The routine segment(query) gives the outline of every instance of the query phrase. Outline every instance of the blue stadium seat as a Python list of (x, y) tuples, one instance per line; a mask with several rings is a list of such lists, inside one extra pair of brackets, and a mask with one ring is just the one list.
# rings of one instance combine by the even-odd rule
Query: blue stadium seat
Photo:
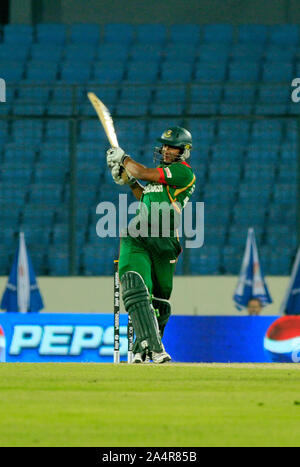
[(108, 149), (109, 144), (105, 142), (101, 143), (102, 142), (83, 142), (77, 144), (77, 160), (79, 165), (83, 167), (83, 164), (89, 164), (94, 163), (96, 167), (99, 160), (99, 156), (102, 152), (104, 158), (105, 156), (105, 148)]
[(204, 62), (200, 62), (196, 64), (195, 78), (196, 80), (203, 81), (216, 81), (216, 82), (225, 80), (226, 72), (226, 64), (222, 62), (220, 63), (217, 62), (213, 63)]
[(42, 85), (43, 86), (37, 86), (36, 84), (27, 82), (26, 81), (26, 85), (24, 81), (25, 86), (21, 86), (18, 91), (19, 99), (19, 100), (22, 99), (23, 101), (32, 102), (45, 103), (48, 101), (50, 92), (50, 87)]
[(33, 29), (31, 25), (23, 24), (6, 24), (4, 27), (4, 43), (14, 44), (17, 46), (27, 44), (31, 44), (33, 41)]
[(158, 75), (158, 64), (154, 63), (142, 62), (132, 62), (128, 65), (128, 69), (127, 82), (139, 82), (144, 83), (149, 82), (147, 83), (156, 82)]
[(268, 35), (268, 26), (263, 25), (249, 24), (243, 24), (245, 25), (240, 25), (238, 29), (238, 39), (240, 43), (243, 43), (250, 44), (251, 47), (254, 43), (260, 44), (264, 44), (266, 42)]
[(32, 207), (36, 205), (54, 207), (58, 206), (61, 200), (61, 186), (58, 184), (48, 184), (42, 183), (40, 184), (36, 184), (32, 185), (30, 193), (30, 203)]
[(260, 67), (258, 62), (251, 62), (242, 61), (238, 62), (234, 62), (230, 63), (229, 68), (229, 81), (234, 82), (246, 82), (257, 81), (259, 78)]
[(75, 106), (75, 109), (72, 103), (51, 102), (50, 102), (47, 107), (47, 114), (54, 117), (63, 116), (69, 117), (74, 114), (75, 114), (79, 111), (78, 110)]
[(12, 131), (13, 140), (18, 143), (23, 142), (29, 143), (31, 141), (32, 143), (36, 142), (40, 142), (42, 138), (43, 127), (43, 123), (41, 121), (33, 120), (14, 120), (13, 124)]
[(282, 183), (277, 183), (274, 188), (274, 203), (281, 207), (286, 204), (291, 205), (291, 200), (292, 200), (296, 199), (297, 195), (297, 188), (296, 184), (290, 183), (286, 184)]
[(93, 79), (103, 83), (116, 83), (122, 81), (124, 74), (125, 67), (123, 62), (98, 62), (94, 64)]
[(274, 146), (268, 145), (267, 144), (267, 148), (264, 144), (260, 144), (254, 145), (256, 144), (252, 143), (247, 152), (247, 159), (250, 163), (250, 161), (265, 162), (273, 163), (277, 162), (279, 155), (279, 147), (275, 145)]
[(91, 64), (84, 64), (66, 63), (62, 66), (61, 75), (61, 81), (63, 82), (76, 84), (77, 83), (86, 83), (91, 77)]
[(267, 61), (274, 62), (292, 62), (296, 55), (296, 47), (291, 46), (287, 47), (282, 45), (274, 45), (272, 44), (266, 49), (265, 54), (265, 58)]
[(226, 184), (226, 183), (231, 184), (239, 183), (240, 175), (240, 166), (238, 163), (234, 164), (226, 164), (226, 161), (219, 163), (219, 159), (218, 161), (211, 162), (209, 168), (209, 181), (212, 183), (216, 182)]
[(166, 26), (162, 24), (142, 24), (136, 26), (136, 40), (142, 43), (164, 43), (166, 39)]
[(103, 142), (104, 144), (106, 137), (105, 132), (100, 129), (100, 132), (99, 130), (99, 121), (97, 120), (93, 120), (89, 121), (83, 120), (80, 125), (80, 141)]
[(299, 29), (298, 25), (294, 24), (283, 24), (281, 25), (275, 25), (271, 27), (270, 36), (270, 42), (276, 44), (285, 45), (289, 46), (298, 44), (299, 40)]
[(291, 82), (293, 76), (293, 72), (294, 68), (293, 64), (288, 62), (266, 62), (263, 66), (263, 73), (262, 80), (265, 82)]
[(12, 110), (13, 114), (17, 116), (23, 115), (34, 116), (42, 116), (45, 114), (46, 108), (46, 104), (44, 103), (33, 102), (29, 103), (28, 100), (18, 99), (18, 101), (14, 103)]
[(34, 61), (59, 63), (62, 57), (64, 49), (62, 45), (55, 45), (49, 44), (46, 48), (44, 44), (39, 44), (35, 43), (32, 45), (31, 52), (31, 59)]
[(168, 82), (178, 82), (182, 83), (182, 82), (186, 83), (190, 81), (192, 76), (192, 68), (190, 62), (177, 62), (167, 62), (163, 63), (161, 71), (161, 81)]
[(249, 138), (250, 130), (250, 124), (247, 120), (220, 120), (218, 127), (218, 139), (221, 141), (225, 140), (228, 141), (232, 141), (247, 142)]
[(287, 103), (290, 99), (290, 89), (281, 85), (275, 84), (261, 84), (259, 87), (259, 102), (264, 103), (270, 103), (268, 104), (273, 105), (276, 103), (280, 104), (283, 103)]
[(13, 63), (17, 62), (21, 63), (20, 62), (24, 63), (28, 57), (30, 48), (28, 44), (18, 44), (18, 47), (14, 44), (7, 44), (1, 43), (0, 46), (0, 57), (1, 63), (6, 63), (8, 66), (12, 61)]
[(190, 119), (189, 122), (189, 128), (192, 134), (193, 138), (193, 139), (197, 139), (201, 141), (205, 140), (209, 141), (213, 141), (215, 134), (215, 122), (212, 120), (197, 119), (197, 120)]
[(0, 173), (0, 177), (1, 181), (4, 185), (9, 184), (16, 184), (20, 183), (26, 186), (29, 183), (32, 171), (32, 166), (27, 166), (23, 164), (17, 163), (10, 163), (8, 164), (3, 164)]
[(6, 163), (11, 164), (15, 163), (31, 165), (34, 160), (36, 156), (35, 149), (31, 147), (27, 147), (22, 144), (14, 143), (8, 143), (5, 148), (4, 159)]
[(150, 105), (150, 113), (153, 115), (169, 115), (173, 116), (175, 115), (180, 116), (184, 113), (185, 106), (184, 102), (172, 102), (167, 104), (163, 103), (155, 102)]
[(134, 28), (132, 25), (123, 23), (118, 24), (116, 23), (112, 23), (110, 24), (106, 24), (104, 27), (103, 35), (104, 39), (105, 42), (114, 43), (126, 43), (128, 44), (132, 42), (134, 33)]
[(231, 57), (233, 61), (241, 62), (245, 61), (250, 62), (258, 62), (260, 61), (262, 57), (264, 52), (264, 48), (262, 44), (256, 42), (252, 44), (246, 43), (238, 43), (233, 46), (231, 50)]
[(196, 57), (196, 47), (190, 44), (183, 42), (179, 43), (169, 43), (163, 50), (164, 54), (165, 62), (186, 62), (193, 63)]
[(214, 144), (212, 151), (212, 161), (222, 161), (227, 162), (231, 161), (234, 162), (239, 163), (243, 160), (244, 156), (244, 149), (242, 145), (238, 146), (236, 142), (230, 144), (230, 141), (222, 141), (224, 142)]
[(6, 82), (19, 82), (24, 76), (24, 64), (21, 62), (9, 62), (6, 64), (2, 63), (0, 66), (0, 75), (3, 80), (4, 78)]
[(61, 166), (68, 167), (69, 161), (69, 147), (68, 143), (58, 142), (57, 138), (52, 140), (54, 141), (43, 143), (40, 150), (40, 155), (39, 162), (46, 164), (53, 164)]
[(161, 48), (160, 44), (141, 44), (137, 43), (139, 44), (134, 44), (130, 51), (130, 56), (132, 61), (136, 61), (140, 62), (145, 60), (146, 57), (149, 62), (159, 62), (162, 56), (163, 50), (165, 53), (164, 49)]
[(223, 86), (215, 83), (212, 85), (197, 84), (193, 83), (190, 88), (190, 97), (192, 102), (207, 103), (216, 103), (220, 102)]
[(233, 26), (229, 24), (208, 24), (203, 27), (203, 36), (204, 42), (209, 42), (230, 43), (233, 39)]
[(280, 142), (282, 135), (282, 122), (275, 120), (263, 120), (254, 122), (253, 126), (252, 133), (253, 140), (260, 141), (264, 140), (268, 140), (274, 143)]
[(71, 29), (70, 42), (76, 44), (85, 44), (94, 45), (99, 43), (100, 39), (100, 29), (98, 24), (79, 23), (77, 24), (72, 24)]
[(60, 249), (58, 250), (57, 246), (54, 246), (50, 247), (48, 252), (47, 259), (49, 271), (51, 276), (67, 276), (69, 273), (69, 256), (67, 252), (67, 247), (68, 249), (67, 245), (64, 245), (64, 249), (66, 252), (64, 253), (61, 252)]
[(55, 45), (53, 44), (61, 45), (66, 42), (66, 25), (62, 24), (48, 23), (50, 24), (44, 23), (40, 23), (42, 24), (37, 24), (36, 28), (36, 32), (37, 42), (41, 44), (48, 44)]
[(196, 252), (190, 256), (190, 274), (194, 275), (197, 274), (218, 274), (220, 271), (220, 251), (219, 247), (215, 246), (210, 246), (205, 244), (200, 250), (196, 250)]
[(56, 63), (27, 62), (27, 67), (26, 76), (27, 80), (33, 81), (44, 82), (50, 82), (54, 81), (57, 77), (58, 68)]
[[(146, 103), (150, 100), (153, 90), (150, 86), (126, 86), (122, 87), (121, 92), (121, 101), (127, 102)], [(159, 98), (162, 98), (161, 94)]]
[(243, 105), (246, 104), (250, 104), (254, 102), (256, 89), (255, 86), (249, 85), (237, 85), (227, 84), (224, 88), (224, 98), (225, 102), (230, 103), (234, 103)]
[(230, 103), (222, 102), (220, 105), (220, 114), (223, 115), (250, 115), (252, 112), (252, 104), (240, 103)]
[(243, 245), (238, 245), (240, 246), (225, 246), (223, 250), (223, 256), (222, 267), (225, 274), (232, 274), (237, 275), (239, 272), (242, 264), (243, 252)]
[(69, 136), (69, 122), (60, 120), (50, 120), (46, 122), (45, 139), (48, 142), (56, 143), (59, 141), (64, 141), (65, 139), (66, 143), (67, 143)]
[(201, 62), (216, 63), (226, 63), (228, 59), (230, 51), (230, 48), (228, 44), (224, 44), (216, 43), (207, 44), (203, 43), (202, 45), (198, 47), (198, 57)]
[(90, 45), (84, 44), (69, 44), (65, 49), (65, 53), (64, 57), (66, 62), (76, 63), (81, 62), (91, 62), (95, 60), (96, 54), (96, 50), (95, 46), (88, 44)]
[(115, 114), (118, 116), (131, 116), (135, 117), (140, 116), (144, 116), (148, 111), (148, 104), (145, 102), (136, 103), (134, 102), (118, 102), (116, 105)]
[[(115, 62), (125, 62), (128, 57), (129, 51), (129, 47), (127, 43), (125, 42), (126, 43), (121, 42), (120, 44), (118, 43), (102, 43), (98, 49), (97, 55), (97, 59), (101, 61), (108, 62), (112, 61)], [(142, 58), (145, 59), (145, 57)]]
[(197, 24), (174, 24), (170, 26), (169, 33), (169, 40), (179, 45), (182, 43), (190, 44), (189, 45), (198, 43), (200, 39), (200, 26)]
[(66, 171), (61, 168), (53, 163), (52, 165), (47, 165), (42, 162), (42, 163), (37, 164), (35, 167), (35, 182), (38, 186), (38, 184), (42, 185), (43, 183), (50, 184), (58, 183), (62, 184), (63, 183)]

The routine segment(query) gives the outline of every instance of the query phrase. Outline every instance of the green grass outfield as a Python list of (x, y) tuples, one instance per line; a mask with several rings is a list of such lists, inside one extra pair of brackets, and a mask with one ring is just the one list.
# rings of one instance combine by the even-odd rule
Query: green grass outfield
[(135, 446), (158, 447), (239, 446), (300, 446), (300, 369), (299, 365), (273, 364), (242, 365), (202, 364), (135, 365), (88, 364), (19, 364), (0, 364), (0, 446), (85, 446), (126, 447)]

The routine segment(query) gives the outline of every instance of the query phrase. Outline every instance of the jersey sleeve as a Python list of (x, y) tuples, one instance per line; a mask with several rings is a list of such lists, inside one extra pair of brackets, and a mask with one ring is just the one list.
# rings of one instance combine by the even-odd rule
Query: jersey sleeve
[(160, 176), (159, 182), (166, 185), (170, 185), (178, 187), (184, 187), (188, 185), (192, 182), (195, 177), (192, 171), (189, 167), (183, 164), (177, 163), (167, 167), (158, 167), (157, 170), (159, 170)]

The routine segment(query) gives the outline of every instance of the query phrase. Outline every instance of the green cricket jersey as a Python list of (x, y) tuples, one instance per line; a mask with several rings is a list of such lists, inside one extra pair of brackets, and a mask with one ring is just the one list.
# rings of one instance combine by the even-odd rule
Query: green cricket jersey
[(163, 218), (164, 213), (171, 209), (170, 214), (170, 237), (176, 236), (176, 229), (180, 224), (181, 211), (189, 200), (195, 188), (195, 182), (196, 178), (190, 165), (184, 161), (179, 161), (170, 165), (162, 164), (157, 168), (160, 174), (160, 178), (158, 182), (151, 182), (147, 183), (140, 201), (141, 203), (138, 212), (140, 218), (147, 216), (148, 224), (152, 226), (155, 224), (159, 231), (159, 236), (162, 236)]

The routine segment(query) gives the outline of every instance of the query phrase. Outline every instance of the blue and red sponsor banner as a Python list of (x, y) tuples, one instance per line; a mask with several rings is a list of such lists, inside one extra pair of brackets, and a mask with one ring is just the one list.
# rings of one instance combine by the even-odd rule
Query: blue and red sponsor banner
[[(0, 317), (0, 322), (5, 338), (6, 362), (113, 362), (113, 314), (56, 314), (32, 313), (28, 314), (14, 313), (2, 313)], [(164, 343), (174, 362), (266, 362), (270, 360), (264, 348), (264, 339), (268, 329), (278, 317), (262, 316), (171, 316), (164, 335)], [(127, 360), (127, 315), (121, 314), (120, 319), (120, 346), (121, 360)]]

